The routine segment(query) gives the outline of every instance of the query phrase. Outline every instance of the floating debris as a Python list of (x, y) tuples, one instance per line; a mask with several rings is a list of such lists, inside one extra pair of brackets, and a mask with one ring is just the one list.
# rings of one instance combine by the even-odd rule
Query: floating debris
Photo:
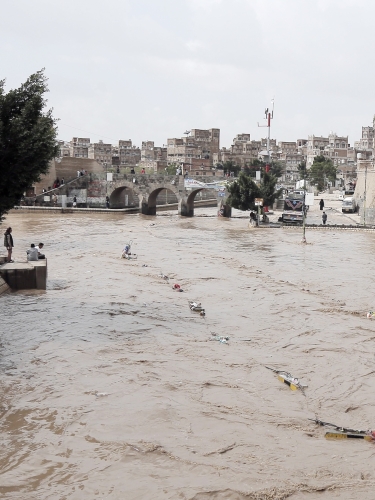
[(199, 312), (201, 316), (205, 316), (205, 310), (202, 306), (200, 302), (189, 302), (190, 311), (191, 310), (197, 312)]
[(105, 397), (109, 395), (108, 393), (102, 392), (101, 393), (97, 392), (95, 394), (96, 397)]
[(341, 439), (363, 439), (367, 441), (374, 441), (375, 439), (375, 433), (371, 432), (370, 434), (352, 434), (348, 433), (332, 432), (326, 432), (325, 434), (325, 438), (328, 439), (340, 440)]
[(329, 427), (330, 427), (335, 430), (341, 432), (345, 432), (355, 434), (365, 434), (373, 431), (366, 430), (362, 430), (350, 428), (342, 427), (343, 426), (338, 426), (335, 424), (330, 423), (322, 421), (319, 419), (308, 419), (308, 420), (313, 422), (320, 426)]
[(220, 336), (213, 334), (211, 335), (215, 335), (209, 340), (214, 340), (224, 344), (229, 344), (229, 337), (227, 336)]
[(300, 383), (298, 378), (293, 377), (289, 372), (274, 369), (267, 366), (265, 367), (278, 375), (278, 379), (282, 382), (289, 386), (291, 390), (295, 390), (300, 389), (304, 394), (304, 389), (308, 387), (308, 386)]

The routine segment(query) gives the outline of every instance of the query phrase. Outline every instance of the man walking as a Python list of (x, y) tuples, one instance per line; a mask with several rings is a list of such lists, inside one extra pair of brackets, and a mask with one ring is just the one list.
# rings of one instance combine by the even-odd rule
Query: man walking
[(323, 211), (322, 218), (323, 225), (326, 225), (327, 218), (327, 214)]

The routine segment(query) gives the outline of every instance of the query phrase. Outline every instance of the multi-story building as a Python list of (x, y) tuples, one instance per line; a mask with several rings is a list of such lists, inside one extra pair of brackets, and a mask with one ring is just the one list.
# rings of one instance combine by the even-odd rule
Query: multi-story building
[(307, 146), (308, 140), (306, 139), (297, 139), (296, 143), (297, 147), (297, 151), (300, 152), (305, 158), (307, 155)]
[(69, 143), (65, 141), (61, 140), (59, 140), (58, 143), (59, 151), (59, 155), (61, 158), (64, 157), (69, 157), (70, 155), (70, 150)]
[(214, 160), (218, 158), (220, 150), (220, 129), (210, 129), (206, 130), (196, 129), (192, 129), (190, 135), (182, 138), (172, 138), (167, 140), (167, 159), (169, 163), (183, 164), (189, 170), (196, 168), (199, 163), (204, 170), (213, 168)]
[(321, 155), (332, 160), (332, 161), (335, 166), (347, 164), (349, 162), (354, 161), (355, 155), (354, 149), (350, 148), (350, 144), (348, 144), (348, 136), (339, 136), (335, 133), (330, 132), (330, 134), (326, 137), (309, 136), (308, 138), (306, 160), (307, 168), (310, 169), (315, 157)]
[(231, 161), (235, 164), (244, 167), (249, 164), (253, 160), (258, 158), (261, 150), (261, 141), (257, 141), (251, 140), (250, 134), (246, 133), (242, 133), (237, 135), (232, 141), (232, 145), (228, 148), (225, 147), (221, 148), (218, 154), (214, 154), (213, 159), (214, 165), (219, 164), (223, 164), (228, 161)]
[(164, 171), (168, 164), (167, 157), (167, 148), (163, 146), (164, 147), (155, 147), (154, 141), (142, 141), (141, 160), (140, 165), (144, 168), (149, 170), (153, 170), (155, 173), (158, 172)]
[(297, 153), (297, 144), (296, 142), (288, 141), (282, 141), (278, 142), (278, 151), (279, 153), (288, 154), (292, 154)]
[(375, 145), (374, 137), (375, 135), (375, 115), (373, 121), (373, 126), (370, 126), (362, 127), (362, 135), (360, 140), (359, 141), (355, 141), (354, 146), (360, 153), (366, 153), (366, 151), (371, 151), (374, 149)]
[(90, 138), (85, 138), (73, 137), (69, 144), (70, 156), (72, 157), (85, 158), (89, 158), (88, 153), (88, 152), (90, 145)]
[(100, 139), (99, 142), (91, 144), (88, 149), (88, 158), (93, 159), (104, 166), (110, 166), (112, 163), (112, 145), (107, 143), (103, 143)]
[(130, 165), (128, 166), (133, 166), (138, 165), (141, 160), (141, 152), (140, 148), (132, 145), (132, 140), (119, 140), (118, 150), (120, 165), (125, 166)]

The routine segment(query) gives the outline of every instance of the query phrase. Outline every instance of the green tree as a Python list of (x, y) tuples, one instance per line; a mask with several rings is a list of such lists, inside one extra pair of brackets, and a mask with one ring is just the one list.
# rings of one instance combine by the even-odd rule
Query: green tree
[[(266, 163), (261, 160), (257, 159), (252, 159), (250, 163), (246, 165), (243, 171), (247, 174), (254, 178), (256, 175), (256, 171), (260, 171), (265, 172)], [(279, 161), (272, 161), (269, 172), (277, 178), (281, 177), (281, 176), (285, 169), (284, 163)]]
[(335, 182), (337, 175), (337, 170), (333, 163), (331, 159), (327, 159), (322, 155), (314, 157), (314, 161), (309, 171), (309, 177), (312, 181), (313, 184), (317, 185), (318, 191), (323, 191), (326, 186), (326, 180), (330, 181), (333, 183)]
[(256, 175), (256, 171), (264, 171), (265, 163), (261, 160), (254, 158), (256, 159), (252, 159), (249, 163), (248, 162), (244, 168), (243, 172), (248, 175), (255, 179)]
[(261, 182), (259, 186), (260, 190), (260, 198), (263, 198), (263, 206), (272, 206), (276, 199), (280, 197), (283, 189), (276, 189), (277, 177), (271, 173), (264, 173)]
[(272, 161), (270, 167), (270, 173), (276, 177), (276, 179), (277, 179), (281, 177), (285, 170), (285, 165), (283, 162), (279, 161)]
[(177, 172), (178, 165), (174, 163), (170, 164), (168, 164), (166, 168), (165, 166), (165, 175), (176, 175), (176, 170)]
[(255, 198), (263, 198), (263, 206), (271, 206), (280, 195), (282, 190), (276, 190), (276, 185), (277, 181), (276, 177), (269, 173), (264, 173), (261, 181), (259, 185), (254, 182), (250, 175), (243, 172), (241, 172), (238, 179), (227, 186), (227, 188), (229, 195), (227, 202), (232, 207), (243, 211), (256, 209), (255, 202)]
[(260, 197), (260, 193), (258, 185), (254, 182), (250, 176), (243, 172), (241, 172), (237, 180), (231, 183), (227, 187), (227, 191), (229, 192), (229, 196), (227, 200), (227, 204), (234, 208), (245, 211), (248, 210), (253, 210), (255, 207), (254, 202), (255, 198)]
[(0, 81), (0, 221), (4, 219), (4, 215), (17, 204), (25, 191), (40, 180), (40, 176), (48, 172), (50, 160), (58, 154), (58, 149), (56, 139), (57, 130), (55, 121), (52, 116), (52, 110), (45, 110), (46, 101), (44, 95), (48, 91), (47, 79), (44, 75), (44, 69), (30, 76), (19, 88), (4, 93), (5, 81)]
[(231, 160), (227, 160), (229, 161), (224, 162), (223, 166), (224, 170), (224, 172), (233, 172), (235, 177), (237, 177), (238, 173), (241, 171), (241, 167)]

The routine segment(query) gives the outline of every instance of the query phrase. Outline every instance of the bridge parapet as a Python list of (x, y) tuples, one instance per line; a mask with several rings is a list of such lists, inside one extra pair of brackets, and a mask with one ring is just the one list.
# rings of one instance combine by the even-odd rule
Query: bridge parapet
[(107, 178), (106, 173), (89, 173), (51, 191), (30, 199), (26, 202), (31, 205), (36, 202), (42, 205), (51, 206), (56, 205), (55, 194), (58, 198), (57, 205), (61, 205), (63, 198), (68, 205), (72, 203), (74, 196), (77, 200), (78, 206), (105, 207), (107, 198), (109, 199), (111, 208), (122, 208), (128, 206), (138, 206), (141, 213), (148, 215), (156, 215), (157, 197), (159, 193), (166, 190), (173, 193), (178, 203), (178, 214), (190, 217), (194, 215), (194, 200), (199, 192), (208, 189), (213, 191), (212, 198), (216, 198), (218, 208), (224, 216), (230, 217), (230, 208), (225, 204), (227, 196), (224, 182), (218, 187), (216, 183), (227, 180), (214, 176), (200, 176), (189, 178), (190, 182), (185, 188), (185, 177), (180, 175), (144, 174), (119, 174), (113, 173)]

